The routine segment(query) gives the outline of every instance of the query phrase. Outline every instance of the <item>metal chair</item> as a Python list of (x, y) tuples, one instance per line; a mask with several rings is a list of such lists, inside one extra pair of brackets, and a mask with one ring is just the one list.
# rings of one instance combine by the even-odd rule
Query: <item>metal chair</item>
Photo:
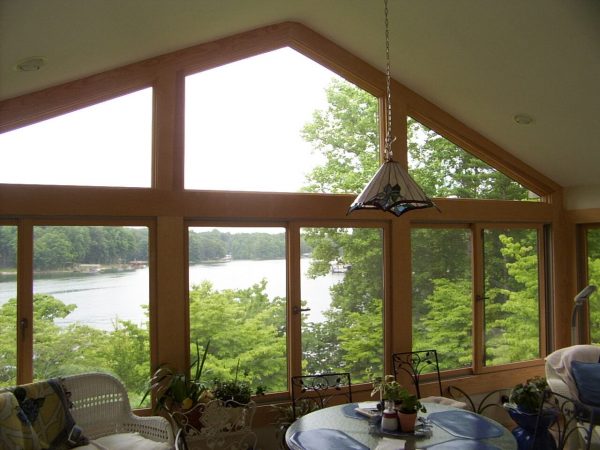
[(536, 418), (531, 448), (546, 448), (545, 440), (550, 438), (555, 441), (557, 450), (570, 449), (585, 449), (596, 448), (599, 444), (597, 435), (594, 436), (594, 426), (600, 424), (600, 408), (590, 406), (582, 403), (576, 399), (548, 390), (541, 403)]
[(332, 405), (344, 403), (352, 403), (352, 386), (350, 373), (346, 372), (328, 373), (309, 375), (291, 377), (293, 419), (297, 419), (297, 413), (300, 409), (303, 411), (310, 411), (323, 408)]
[[(400, 374), (404, 372), (410, 376), (416, 392), (417, 397), (422, 401), (444, 404), (462, 409), (467, 409), (466, 403), (445, 397), (443, 393), (437, 351), (433, 349), (429, 350), (424, 350), (394, 353), (392, 357), (394, 376), (397, 381)], [(433, 373), (437, 380), (437, 384), (439, 389), (439, 396), (430, 396), (422, 399), (420, 385), (421, 376), (427, 373)]]

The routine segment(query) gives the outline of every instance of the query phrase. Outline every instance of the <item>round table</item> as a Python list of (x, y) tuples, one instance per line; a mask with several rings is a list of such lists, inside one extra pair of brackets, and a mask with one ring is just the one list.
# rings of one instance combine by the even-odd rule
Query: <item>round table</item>
[[(434, 413), (449, 412), (449, 414), (436, 414), (431, 417), (431, 435), (418, 437), (410, 434), (399, 434), (391, 436), (381, 433), (376, 425), (369, 423), (374, 421), (353, 413), (357, 404), (338, 405), (315, 411), (296, 420), (288, 429), (286, 433), (286, 442), (291, 450), (318, 450), (338, 448), (368, 448), (372, 450), (378, 448), (392, 448), (395, 440), (405, 441), (405, 449), (431, 448), (435, 450), (445, 447), (459, 449), (463, 448), (487, 450), (499, 449), (506, 450), (517, 450), (516, 440), (509, 430), (491, 419), (449, 406), (431, 403), (424, 403), (427, 409), (427, 413), (419, 413), (419, 416), (426, 417)], [(459, 418), (455, 423), (460, 422), (460, 417), (467, 419), (476, 419), (485, 427), (490, 427), (496, 430), (495, 436), (482, 439), (468, 439), (456, 433), (452, 426), (447, 427), (445, 423), (443, 428), (438, 425), (438, 420), (443, 417)], [(325, 442), (334, 435), (343, 438), (338, 445)], [(356, 446), (352, 447), (355, 442), (341, 444), (347, 438), (356, 442)], [(440, 445), (445, 442), (445, 446)]]

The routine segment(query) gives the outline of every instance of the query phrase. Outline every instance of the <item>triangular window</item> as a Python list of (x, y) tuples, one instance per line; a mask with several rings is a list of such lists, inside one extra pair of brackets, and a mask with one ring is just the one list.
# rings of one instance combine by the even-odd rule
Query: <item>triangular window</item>
[(518, 183), (442, 136), (412, 118), (408, 117), (407, 133), (408, 137), (408, 154), (410, 174), (430, 197), (445, 198), (516, 200), (540, 200), (537, 196)]

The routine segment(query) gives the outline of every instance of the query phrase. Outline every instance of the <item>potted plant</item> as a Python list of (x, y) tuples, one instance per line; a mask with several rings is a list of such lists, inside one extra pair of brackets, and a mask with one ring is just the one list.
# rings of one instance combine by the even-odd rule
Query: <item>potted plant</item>
[(426, 408), (420, 401), (416, 395), (408, 393), (405, 389), (401, 397), (401, 402), (398, 406), (398, 416), (400, 427), (403, 432), (413, 432), (415, 428), (416, 418), (418, 412), (426, 412)]
[(538, 417), (542, 403), (550, 393), (546, 379), (542, 377), (534, 377), (514, 386), (509, 396), (509, 402), (504, 405), (510, 416), (518, 426), (511, 431), (519, 444), (519, 448), (531, 450), (538, 449), (555, 448), (555, 442), (548, 430), (549, 427), (556, 421), (557, 413), (554, 409), (544, 409), (539, 417)]
[(406, 390), (403, 386), (398, 383), (393, 375), (386, 375), (383, 377), (371, 377), (372, 381), (373, 389), (371, 393), (372, 397), (378, 394), (379, 398), (382, 403), (381, 406), (385, 408), (385, 402), (393, 402), (393, 407), (402, 400), (403, 395)]
[(142, 405), (149, 394), (156, 389), (156, 403), (154, 409), (155, 413), (161, 410), (165, 410), (169, 412), (189, 410), (200, 402), (206, 402), (214, 398), (201, 378), (210, 343), (210, 339), (206, 345), (202, 357), (200, 357), (200, 346), (196, 341), (196, 358), (190, 366), (191, 377), (186, 373), (177, 372), (172, 368), (165, 364), (161, 364), (151, 377), (148, 388), (141, 400), (139, 405)]
[(516, 408), (523, 412), (530, 413), (537, 413), (547, 391), (548, 385), (544, 377), (535, 377), (530, 379), (529, 379), (524, 383), (520, 383), (514, 386), (510, 393), (509, 400)]
[(231, 407), (242, 406), (250, 402), (253, 395), (264, 395), (266, 389), (264, 385), (260, 385), (253, 391), (249, 382), (238, 379), (240, 361), (238, 360), (237, 366), (233, 380), (214, 380), (211, 389), (214, 398), (222, 400), (225, 406)]

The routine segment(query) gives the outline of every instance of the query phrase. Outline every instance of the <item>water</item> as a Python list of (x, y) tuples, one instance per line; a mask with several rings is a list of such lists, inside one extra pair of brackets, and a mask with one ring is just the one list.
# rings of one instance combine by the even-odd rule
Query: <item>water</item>
[[(35, 279), (34, 284), (34, 292), (52, 295), (66, 304), (75, 304), (78, 308), (65, 318), (56, 320), (57, 324), (65, 326), (79, 321), (100, 329), (112, 330), (115, 319), (128, 320), (138, 325), (143, 325), (146, 321), (145, 310), (142, 305), (148, 305), (149, 291), (149, 268), (144, 268), (133, 271), (110, 273), (76, 274), (55, 278)], [(234, 260), (229, 262), (217, 264), (200, 264), (191, 266), (189, 272), (190, 287), (206, 279), (212, 282), (215, 290), (230, 288), (247, 288), (264, 278), (268, 279), (266, 291), (269, 298), (286, 296), (286, 260), (251, 261), (247, 260)], [(329, 274), (313, 279), (304, 276), (310, 264), (310, 259), (304, 257), (301, 261), (302, 284), (302, 299), (307, 301), (307, 306), (312, 309), (307, 314), (307, 320), (314, 322), (324, 321), (323, 312), (328, 308), (330, 301), (329, 288), (343, 279), (344, 273)], [(16, 294), (16, 280), (0, 281), (0, 305)]]

